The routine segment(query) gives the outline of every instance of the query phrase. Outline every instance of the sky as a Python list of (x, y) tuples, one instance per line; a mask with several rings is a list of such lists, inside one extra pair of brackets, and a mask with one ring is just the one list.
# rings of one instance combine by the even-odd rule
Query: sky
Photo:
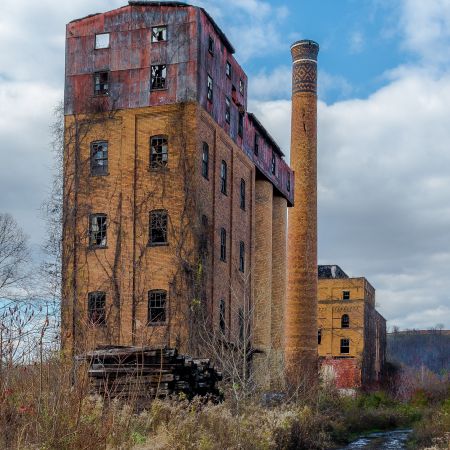
[[(236, 47), (236, 57), (249, 75), (249, 109), (257, 115), (288, 156), (290, 137), (291, 44), (300, 38), (312, 39), (320, 43), (319, 64), (318, 151), (319, 264), (337, 264), (351, 276), (365, 276), (377, 291), (377, 308), (387, 318), (389, 327), (411, 328), (450, 327), (450, 0), (192, 0), (192, 4), (205, 7)], [(53, 0), (1, 0), (0, 9), (0, 211), (11, 213), (27, 233), (36, 255), (45, 235), (45, 225), (41, 218), (40, 206), (50, 191), (53, 162), (50, 127), (54, 119), (54, 110), (63, 97), (65, 24), (73, 19), (123, 6), (124, 0), (72, 0), (68, 2)]]

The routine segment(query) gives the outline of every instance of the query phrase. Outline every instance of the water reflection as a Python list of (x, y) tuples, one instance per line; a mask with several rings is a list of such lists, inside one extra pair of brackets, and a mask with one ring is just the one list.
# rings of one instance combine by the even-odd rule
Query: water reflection
[(398, 430), (394, 431), (373, 433), (367, 436), (365, 436), (351, 443), (347, 446), (340, 450), (374, 449), (372, 450), (402, 450), (407, 448), (406, 443), (411, 432), (411, 430)]

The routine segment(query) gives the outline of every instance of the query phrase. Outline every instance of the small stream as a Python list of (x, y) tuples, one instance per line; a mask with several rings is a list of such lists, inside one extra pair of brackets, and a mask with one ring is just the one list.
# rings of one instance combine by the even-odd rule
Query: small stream
[(406, 449), (406, 443), (412, 430), (394, 430), (396, 431), (379, 432), (373, 433), (362, 437), (342, 448), (339, 450), (354, 450), (361, 449), (384, 450), (402, 450)]

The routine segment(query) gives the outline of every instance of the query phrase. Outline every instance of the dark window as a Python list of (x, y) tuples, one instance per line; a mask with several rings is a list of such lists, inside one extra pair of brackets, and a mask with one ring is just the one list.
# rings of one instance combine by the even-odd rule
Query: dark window
[(318, 331), (318, 345), (322, 344), (321, 343), (322, 337), (322, 331), (320, 328)]
[(243, 136), (244, 118), (244, 113), (241, 113), (240, 111), (238, 118), (238, 132), (239, 136)]
[(340, 353), (344, 354), (348, 354), (350, 350), (350, 340), (348, 339), (341, 339), (340, 342)]
[(150, 212), (150, 222), (149, 245), (159, 245), (167, 243), (167, 232), (168, 218), (168, 214), (166, 210), (155, 210)]
[(109, 72), (107, 71), (103, 71), (101, 72), (96, 72), (94, 75), (94, 94), (97, 95), (107, 95), (109, 92)]
[(290, 174), (288, 173), (287, 175), (286, 188), (289, 193), (291, 189), (291, 187)]
[(209, 173), (209, 147), (207, 143), (203, 141), (202, 156), (202, 174), (204, 178), (208, 179)]
[(271, 172), (274, 176), (276, 173), (276, 158), (274, 152), (272, 152), (271, 167)]
[(225, 333), (225, 302), (223, 299), (220, 301), (219, 312), (219, 326), (222, 333)]
[(110, 42), (110, 34), (108, 33), (101, 33), (95, 35), (95, 49), (102, 49), (109, 48)]
[(257, 157), (259, 153), (259, 136), (256, 132), (255, 134), (254, 139), (254, 153)]
[(107, 243), (107, 214), (91, 214), (89, 220), (89, 245), (92, 247), (106, 247)]
[(207, 82), (207, 99), (210, 101), (212, 101), (213, 97), (213, 81), (212, 77), (208, 75)]
[(239, 270), (242, 272), (246, 271), (245, 270), (245, 245), (243, 241), (240, 242), (239, 262)]
[(167, 41), (167, 26), (155, 26), (157, 27), (152, 27), (152, 43), (158, 42)]
[(232, 72), (232, 67), (230, 63), (230, 62), (227, 61), (226, 64), (226, 76), (229, 78), (231, 78)]
[(166, 65), (152, 65), (151, 68), (151, 89), (154, 90), (165, 89), (166, 87), (166, 81), (167, 69)]
[(220, 258), (222, 261), (226, 261), (226, 230), (223, 228), (221, 228), (220, 233)]
[(349, 328), (350, 324), (349, 316), (346, 314), (344, 314), (341, 319), (341, 328)]
[(104, 141), (97, 141), (91, 143), (91, 175), (108, 175), (108, 142)]
[(208, 42), (208, 51), (212, 54), (214, 54), (214, 40), (211, 35), (210, 37), (209, 35)]
[(242, 96), (244, 93), (244, 83), (242, 79), (240, 79), (239, 84), (239, 91)]
[(231, 103), (229, 98), (227, 96), (225, 99), (225, 121), (228, 123), (230, 123), (231, 115)]
[(227, 192), (227, 165), (225, 161), (222, 161), (221, 164), (220, 180), (221, 186), (221, 193), (225, 194), (226, 196)]
[(240, 342), (243, 342), (244, 340), (244, 313), (242, 308), (239, 308), (238, 313), (238, 318), (239, 334), (239, 338)]
[(88, 319), (91, 324), (100, 325), (106, 325), (106, 296), (105, 292), (90, 292), (88, 295)]
[(164, 167), (167, 167), (168, 161), (168, 140), (167, 136), (161, 136), (152, 136), (150, 140), (150, 166), (152, 169), (156, 169)]
[(342, 295), (343, 300), (349, 300), (350, 298), (350, 291), (343, 291), (343, 297)]
[(148, 324), (155, 324), (162, 323), (166, 322), (166, 308), (167, 292), (163, 290), (153, 290), (148, 292)]
[(243, 179), (241, 179), (240, 186), (240, 208), (244, 210), (245, 210), (246, 206), (246, 187), (245, 180)]

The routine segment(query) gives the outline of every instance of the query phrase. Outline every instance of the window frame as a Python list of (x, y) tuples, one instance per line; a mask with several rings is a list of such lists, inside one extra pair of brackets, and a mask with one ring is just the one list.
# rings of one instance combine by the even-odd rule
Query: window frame
[[(168, 164), (169, 146), (168, 142), (169, 140), (168, 135), (160, 134), (162, 135), (156, 135), (150, 136), (149, 145), (150, 143), (150, 170), (168, 170)], [(156, 150), (161, 146), (161, 151), (159, 152)], [(163, 141), (160, 143), (157, 141), (159, 140)], [(155, 139), (155, 145), (153, 142)], [(165, 154), (165, 159), (163, 158)]]
[(245, 245), (244, 241), (240, 241), (239, 248), (239, 271), (243, 273), (245, 272)]
[(208, 51), (213, 57), (214, 53), (215, 41), (212, 35), (208, 35)]
[[(105, 176), (109, 175), (109, 142), (106, 140), (98, 140), (90, 142), (90, 176)], [(98, 159), (94, 158), (94, 155), (100, 151), (98, 150), (94, 150), (95, 145), (106, 144), (106, 158), (104, 155), (105, 151), (101, 150), (103, 153), (103, 157)], [(98, 165), (94, 165), (94, 161), (104, 161), (106, 160), (106, 164)], [(103, 170), (99, 170), (100, 167)]]
[[(148, 290), (147, 317), (147, 326), (161, 326), (167, 324), (167, 305), (168, 301), (167, 296), (167, 291), (162, 289)], [(155, 315), (154, 320), (152, 316), (152, 309), (162, 310), (162, 314), (163, 320), (155, 320), (160, 319), (161, 313)], [(159, 306), (152, 306), (152, 302), (159, 302)], [(161, 296), (161, 298), (151, 298), (157, 295)]]
[(220, 260), (224, 262), (226, 262), (227, 252), (227, 236), (226, 229), (222, 227), (220, 230)]
[(227, 96), (225, 96), (225, 120), (227, 124), (230, 124), (231, 120), (231, 101), (229, 97)]
[[(153, 44), (157, 44), (163, 42), (167, 42), (168, 40), (168, 26), (163, 24), (159, 25), (153, 26), (151, 28), (151, 43)], [(163, 39), (155, 39), (156, 37), (154, 33), (155, 28), (156, 29), (164, 29), (165, 31), (165, 38)]]
[[(107, 248), (107, 242), (108, 218), (107, 214), (103, 213), (93, 213), (89, 215), (89, 225), (88, 230), (89, 248), (94, 249), (100, 249)], [(104, 227), (104, 233), (100, 228), (97, 232), (93, 230), (93, 218), (105, 218)], [(94, 233), (100, 233), (101, 238), (104, 234), (104, 244), (97, 244), (93, 243), (93, 239)], [(98, 223), (95, 225), (98, 226)], [(103, 241), (103, 239), (100, 240)]]
[[(111, 37), (111, 33), (109, 32), (104, 32), (102, 33), (97, 33), (95, 34), (94, 43), (94, 50), (110, 49)], [(108, 36), (108, 42), (107, 46), (98, 46), (98, 42), (97, 37), (101, 37), (99, 36)]]
[[(110, 71), (108, 70), (101, 70), (103, 71), (98, 71), (94, 72), (93, 76), (94, 82), (94, 96), (108, 96), (110, 92), (110, 83), (111, 85), (110, 76)], [(104, 79), (102, 83), (101, 78), (102, 75), (106, 75), (106, 83), (105, 83)], [(104, 86), (101, 88), (99, 87)], [(96, 78), (99, 77), (98, 79)], [(106, 84), (106, 89), (105, 87)]]
[(239, 91), (241, 95), (244, 95), (245, 90), (245, 86), (244, 82), (241, 77), (239, 81)]
[[(88, 297), (87, 314), (88, 322), (92, 325), (105, 327), (107, 326), (106, 307), (106, 292), (102, 291), (94, 291), (88, 293)], [(99, 308), (99, 299), (101, 304)]]
[(227, 195), (228, 174), (227, 163), (223, 160), (221, 161), (220, 176), (220, 182), (221, 192), (223, 195)]
[(343, 314), (341, 317), (341, 329), (350, 328), (350, 318), (348, 314)]
[(207, 180), (209, 180), (209, 146), (207, 142), (203, 142), (202, 147), (202, 159), (201, 157), (202, 163), (202, 176)]
[[(349, 354), (350, 352), (350, 339), (348, 338), (341, 338), (340, 341), (340, 353), (343, 354)], [(346, 351), (343, 350), (347, 349), (346, 350)]]
[(244, 179), (242, 178), (241, 177), (240, 184), (240, 209), (244, 211), (246, 210), (246, 183)]
[[(167, 80), (168, 64), (152, 64), (150, 67), (150, 91), (158, 91), (167, 90)], [(161, 76), (157, 76), (154, 72), (154, 68), (159, 68), (155, 70), (161, 70), (162, 73)], [(153, 84), (157, 84), (156, 88)], [(158, 83), (155, 82), (158, 80)]]
[(342, 293), (342, 300), (350, 300), (351, 298), (350, 291), (346, 290), (343, 290)]
[(232, 66), (231, 64), (227, 59), (226, 63), (226, 67), (225, 71), (227, 78), (231, 79), (232, 77)]
[(222, 334), (225, 334), (226, 330), (226, 310), (225, 299), (221, 298), (219, 305), (219, 328)]
[(213, 91), (214, 89), (213, 84), (214, 82), (212, 77), (208, 74), (207, 77), (207, 100), (212, 103), (214, 95)]
[[(166, 209), (157, 209), (149, 211), (149, 227), (148, 242), (148, 246), (152, 247), (165, 246), (169, 244), (168, 239), (169, 213)], [(165, 221), (165, 231), (164, 226), (160, 226), (159, 231), (154, 224), (157, 220), (161, 221)], [(155, 240), (155, 236), (158, 232), (163, 237), (164, 241)], [(159, 215), (159, 217), (155, 216)]]
[(239, 112), (238, 119), (238, 134), (242, 139), (244, 132), (244, 114), (243, 112)]

